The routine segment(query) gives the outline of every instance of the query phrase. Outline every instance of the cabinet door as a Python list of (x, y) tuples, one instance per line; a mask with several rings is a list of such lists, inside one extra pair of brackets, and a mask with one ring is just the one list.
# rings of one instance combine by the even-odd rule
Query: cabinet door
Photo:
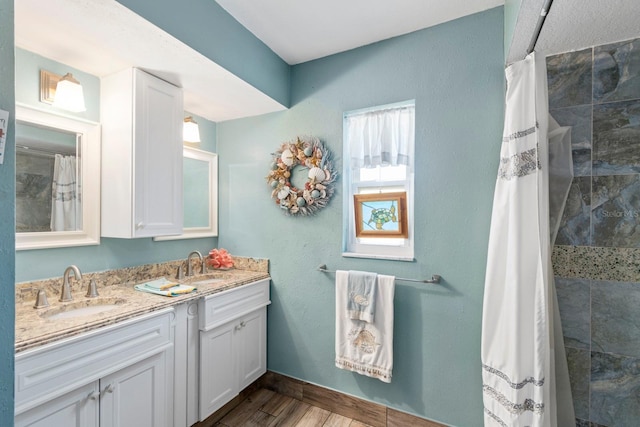
[(169, 427), (172, 421), (169, 417), (168, 406), (173, 403), (167, 400), (167, 389), (166, 352), (162, 352), (118, 371), (100, 380), (101, 399), (100, 406), (100, 427)]
[(91, 383), (20, 414), (15, 419), (15, 427), (98, 427), (98, 416), (99, 412), (98, 405), (98, 398), (99, 394), (97, 381)]
[(183, 165), (182, 146), (183, 106), (181, 89), (142, 71), (136, 69), (134, 82), (134, 139), (135, 143), (134, 154), (134, 237), (149, 237), (176, 234), (181, 234), (183, 221), (183, 206), (182, 191)]
[(199, 392), (200, 412), (200, 420), (202, 421), (233, 398), (238, 392), (237, 383), (237, 374), (235, 369), (234, 356), (235, 327), (238, 322), (230, 322), (219, 327), (206, 332), (200, 332), (200, 388)]
[(242, 390), (266, 372), (266, 308), (262, 308), (242, 318), (238, 331), (237, 344), (237, 357), (239, 380), (239, 390)]

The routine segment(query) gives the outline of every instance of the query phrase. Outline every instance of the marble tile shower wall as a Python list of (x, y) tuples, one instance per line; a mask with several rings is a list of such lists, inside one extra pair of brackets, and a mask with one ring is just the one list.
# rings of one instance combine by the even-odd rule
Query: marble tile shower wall
[(577, 426), (640, 426), (640, 39), (628, 41), (547, 57), (550, 113), (563, 126), (571, 126), (574, 167), (574, 177), (554, 249), (553, 263), (577, 420)]

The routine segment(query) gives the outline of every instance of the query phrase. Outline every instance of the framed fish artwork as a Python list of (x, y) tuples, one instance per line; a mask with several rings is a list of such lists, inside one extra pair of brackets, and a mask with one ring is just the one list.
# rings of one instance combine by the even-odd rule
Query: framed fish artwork
[(408, 238), (407, 213), (407, 199), (406, 192), (390, 192), (388, 193), (362, 194), (354, 194), (355, 231), (358, 238), (364, 238), (368, 237), (377, 238), (383, 237), (396, 238)]

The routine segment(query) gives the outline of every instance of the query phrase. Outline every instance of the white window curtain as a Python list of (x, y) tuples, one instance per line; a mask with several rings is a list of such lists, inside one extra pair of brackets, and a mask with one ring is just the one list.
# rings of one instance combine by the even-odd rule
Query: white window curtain
[(350, 164), (353, 169), (390, 165), (394, 166), (401, 165), (410, 165), (410, 153), (414, 143), (414, 106), (404, 106), (400, 107), (365, 112), (351, 115), (346, 117), (350, 151)]
[(77, 225), (78, 212), (79, 206), (77, 198), (76, 185), (76, 157), (56, 154), (55, 158), (52, 191), (51, 231), (74, 231), (78, 229)]

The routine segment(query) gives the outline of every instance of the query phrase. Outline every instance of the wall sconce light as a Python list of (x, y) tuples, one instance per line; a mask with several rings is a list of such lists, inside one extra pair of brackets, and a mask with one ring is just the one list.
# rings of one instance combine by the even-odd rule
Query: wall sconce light
[(185, 142), (196, 143), (201, 142), (200, 138), (199, 127), (198, 125), (191, 116), (187, 116), (189, 117), (184, 118), (183, 131), (183, 139)]
[(45, 103), (52, 104), (54, 107), (64, 109), (73, 112), (81, 112), (86, 111), (82, 86), (73, 76), (70, 72), (63, 76), (44, 70), (40, 70), (40, 101)]

